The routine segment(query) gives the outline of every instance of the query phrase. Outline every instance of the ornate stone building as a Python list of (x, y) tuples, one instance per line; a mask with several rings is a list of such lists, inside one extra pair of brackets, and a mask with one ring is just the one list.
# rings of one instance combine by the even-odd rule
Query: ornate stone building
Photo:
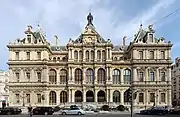
[(171, 69), (172, 67), (172, 103), (174, 106), (178, 106), (176, 105), (180, 106), (180, 59), (178, 56), (175, 60), (175, 63), (172, 65)]
[(108, 104), (111, 106), (115, 106), (121, 104), (126, 106), (130, 105), (127, 95), (127, 90), (131, 85), (137, 94), (134, 104), (136, 108), (145, 108), (154, 105), (171, 106), (171, 59), (170, 54), (172, 45), (170, 41), (166, 42), (163, 38), (156, 38), (154, 34), (155, 32), (151, 24), (147, 30), (142, 29), (141, 25), (137, 34), (135, 34), (134, 38), (130, 44), (126, 46), (125, 42), (126, 38), (123, 38), (123, 44), (118, 46), (114, 46), (109, 39), (104, 39), (95, 29), (93, 22), (93, 17), (90, 12), (87, 18), (88, 22), (84, 30), (77, 39), (70, 39), (66, 46), (51, 46), (47, 41), (45, 36), (40, 29), (33, 31), (30, 25), (25, 32), (25, 37), (22, 39), (18, 39), (14, 42), (7, 45), (9, 49), (9, 58), (8, 62), (10, 75), (10, 80), (9, 87), (10, 93), (9, 102), (11, 106), (32, 105), (54, 105), (83, 104), (91, 103), (100, 106), (104, 104)]

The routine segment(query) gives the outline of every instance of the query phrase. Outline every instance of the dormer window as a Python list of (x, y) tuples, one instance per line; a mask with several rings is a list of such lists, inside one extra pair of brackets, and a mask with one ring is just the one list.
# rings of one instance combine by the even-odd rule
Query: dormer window
[(28, 43), (31, 43), (31, 35), (27, 35), (27, 39)]
[(16, 52), (16, 56), (15, 59), (18, 60), (19, 60), (19, 52)]
[(153, 34), (149, 34), (149, 41), (152, 42), (153, 42)]

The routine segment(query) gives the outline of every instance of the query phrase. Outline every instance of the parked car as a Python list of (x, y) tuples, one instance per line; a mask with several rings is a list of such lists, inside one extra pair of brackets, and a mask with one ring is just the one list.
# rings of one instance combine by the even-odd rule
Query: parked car
[(152, 107), (146, 110), (142, 110), (141, 109), (140, 114), (155, 115), (164, 115), (168, 113), (168, 110), (166, 108), (160, 107)]
[(8, 115), (18, 114), (21, 114), (22, 110), (16, 107), (4, 107), (6, 108), (1, 108), (0, 110), (0, 114), (2, 115), (6, 114), (5, 115), (7, 114)]
[(32, 112), (33, 112), (33, 115), (51, 115), (55, 112), (54, 111), (52, 107), (37, 107), (35, 108), (34, 108)]
[(176, 107), (175, 107), (171, 109), (170, 108), (170, 113), (173, 114), (180, 114), (180, 107), (178, 106)]
[(85, 111), (77, 107), (73, 107), (69, 109), (63, 109), (61, 112), (62, 115), (84, 115), (85, 113)]

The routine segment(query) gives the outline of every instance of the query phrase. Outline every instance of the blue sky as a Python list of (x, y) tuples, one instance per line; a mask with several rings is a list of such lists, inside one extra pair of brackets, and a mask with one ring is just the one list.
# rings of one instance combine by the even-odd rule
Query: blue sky
[[(38, 22), (43, 30), (47, 35), (47, 39), (53, 46), (55, 42), (54, 35), (57, 35), (60, 39), (60, 45), (64, 45), (68, 42), (69, 38), (75, 39), (83, 30), (86, 23), (86, 17), (90, 9), (94, 17), (93, 21), (97, 31), (106, 39), (110, 38), (115, 45), (122, 43), (122, 36), (132, 37), (137, 31), (141, 23), (143, 24), (143, 28), (147, 28), (148, 25), (153, 23), (158, 20), (177, 9), (180, 8), (180, 0), (31, 0), (27, 1), (23, 0), (0, 0), (0, 32), (1, 36), (0, 50), (2, 58), (0, 60), (0, 69), (7, 70), (8, 66), (6, 63), (8, 59), (8, 50), (6, 46), (8, 43), (14, 41), (15, 39), (24, 37), (24, 32), (29, 24), (32, 25), (34, 30), (36, 30)], [(156, 37), (163, 37), (167, 40), (170, 40), (174, 45), (172, 49), (172, 59), (179, 56), (178, 49), (180, 49), (179, 37), (180, 27), (180, 10), (178, 13), (160, 21), (154, 26), (156, 33)], [(127, 41), (129, 42), (133, 39), (129, 39)]]

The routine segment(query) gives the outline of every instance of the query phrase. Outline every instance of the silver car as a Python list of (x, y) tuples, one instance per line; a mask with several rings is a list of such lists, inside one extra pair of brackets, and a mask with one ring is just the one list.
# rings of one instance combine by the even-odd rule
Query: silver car
[(61, 112), (62, 115), (84, 115), (85, 113), (85, 111), (77, 107), (76, 108), (72, 108), (63, 110)]

